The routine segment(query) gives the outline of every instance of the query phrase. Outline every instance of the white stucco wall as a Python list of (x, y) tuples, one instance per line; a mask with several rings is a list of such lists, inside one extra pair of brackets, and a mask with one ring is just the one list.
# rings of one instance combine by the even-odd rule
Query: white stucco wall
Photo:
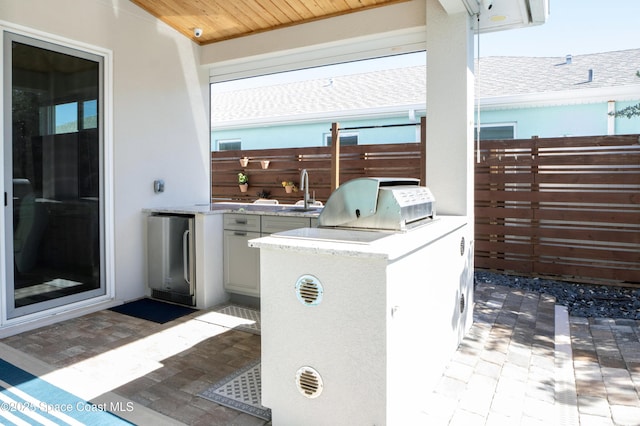
[[(201, 203), (209, 200), (209, 118), (208, 71), (199, 65), (199, 50), (196, 45), (127, 0), (19, 0), (0, 0), (0, 25), (6, 30), (65, 44), (93, 47), (112, 52), (112, 92), (105, 97), (113, 102), (105, 107), (111, 115), (106, 132), (107, 142), (111, 142), (111, 180), (113, 239), (112, 281), (115, 285), (115, 298), (123, 300), (143, 297), (146, 277), (145, 256), (145, 230), (142, 209), (147, 207)], [(153, 191), (153, 180), (159, 178), (165, 179), (166, 192), (156, 195)]]

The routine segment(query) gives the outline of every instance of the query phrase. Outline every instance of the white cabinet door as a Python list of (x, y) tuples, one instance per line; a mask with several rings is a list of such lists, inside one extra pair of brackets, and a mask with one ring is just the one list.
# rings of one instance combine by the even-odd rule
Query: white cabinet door
[(278, 232), (311, 226), (311, 218), (304, 217), (234, 214), (224, 214), (224, 287), (227, 292), (256, 297), (260, 297), (260, 253), (258, 248), (248, 247), (248, 241), (263, 236)]
[(224, 280), (225, 290), (234, 293), (257, 297), (260, 295), (260, 282), (259, 249), (248, 246), (248, 241), (260, 237), (260, 233), (242, 231), (224, 230)]

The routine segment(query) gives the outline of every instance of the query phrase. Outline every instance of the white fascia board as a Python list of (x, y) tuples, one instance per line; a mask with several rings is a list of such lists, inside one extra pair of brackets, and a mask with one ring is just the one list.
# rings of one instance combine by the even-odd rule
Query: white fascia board
[(533, 25), (538, 25), (546, 23), (549, 17), (549, 0), (530, 0), (529, 3), (531, 15), (531, 21)]
[(494, 110), (535, 107), (564, 105), (585, 104), (613, 101), (632, 101), (640, 99), (640, 85), (624, 85), (626, 86), (605, 87), (590, 89), (585, 89), (535, 93), (509, 96), (485, 97), (480, 98), (480, 108), (485, 109)]
[(401, 107), (384, 107), (369, 109), (339, 111), (302, 114), (293, 116), (281, 117), (269, 117), (245, 120), (234, 120), (212, 125), (211, 130), (216, 131), (239, 129), (261, 127), (269, 127), (291, 125), (316, 123), (319, 122), (349, 120), (357, 120), (409, 116), (412, 110), (415, 115), (424, 115), (426, 111), (425, 104), (416, 104), (414, 105), (405, 105)]
[[(439, 2), (448, 15), (456, 14), (463, 12), (467, 12), (467, 8), (462, 0), (439, 0)], [(472, 0), (470, 1), (477, 4), (477, 0)]]
[(416, 27), (373, 36), (368, 36), (349, 40), (348, 43), (344, 41), (328, 43), (322, 45), (263, 54), (212, 64), (210, 68), (210, 82), (214, 83), (277, 73), (306, 68), (316, 67), (365, 59), (422, 51), (426, 50), (425, 33), (424, 27)]
[(209, 68), (211, 82), (217, 82), (348, 61), (425, 50), (426, 46), (426, 4), (424, 0), (412, 0), (383, 7), (369, 9), (359, 12), (287, 27), (275, 30), (209, 44), (201, 47), (201, 66)]

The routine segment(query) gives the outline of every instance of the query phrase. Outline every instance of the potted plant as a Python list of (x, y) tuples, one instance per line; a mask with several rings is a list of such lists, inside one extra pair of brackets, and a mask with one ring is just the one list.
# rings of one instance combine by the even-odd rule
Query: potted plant
[(245, 173), (239, 172), (237, 176), (238, 176), (238, 182), (241, 192), (246, 192), (248, 188), (248, 177)]
[(271, 195), (270, 191), (263, 189), (262, 191), (258, 191), (256, 195), (257, 195), (259, 199), (269, 199)]
[(295, 182), (289, 181), (284, 181), (283, 180), (282, 185), (285, 189), (286, 193), (297, 192), (298, 189), (294, 183)]

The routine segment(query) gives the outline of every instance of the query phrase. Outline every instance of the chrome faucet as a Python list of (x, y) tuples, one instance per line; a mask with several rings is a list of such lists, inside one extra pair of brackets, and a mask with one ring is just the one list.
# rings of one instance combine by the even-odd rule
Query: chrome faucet
[(300, 189), (304, 191), (304, 208), (305, 210), (309, 208), (309, 178), (308, 173), (306, 169), (302, 169), (300, 176), (300, 184), (301, 188)]

